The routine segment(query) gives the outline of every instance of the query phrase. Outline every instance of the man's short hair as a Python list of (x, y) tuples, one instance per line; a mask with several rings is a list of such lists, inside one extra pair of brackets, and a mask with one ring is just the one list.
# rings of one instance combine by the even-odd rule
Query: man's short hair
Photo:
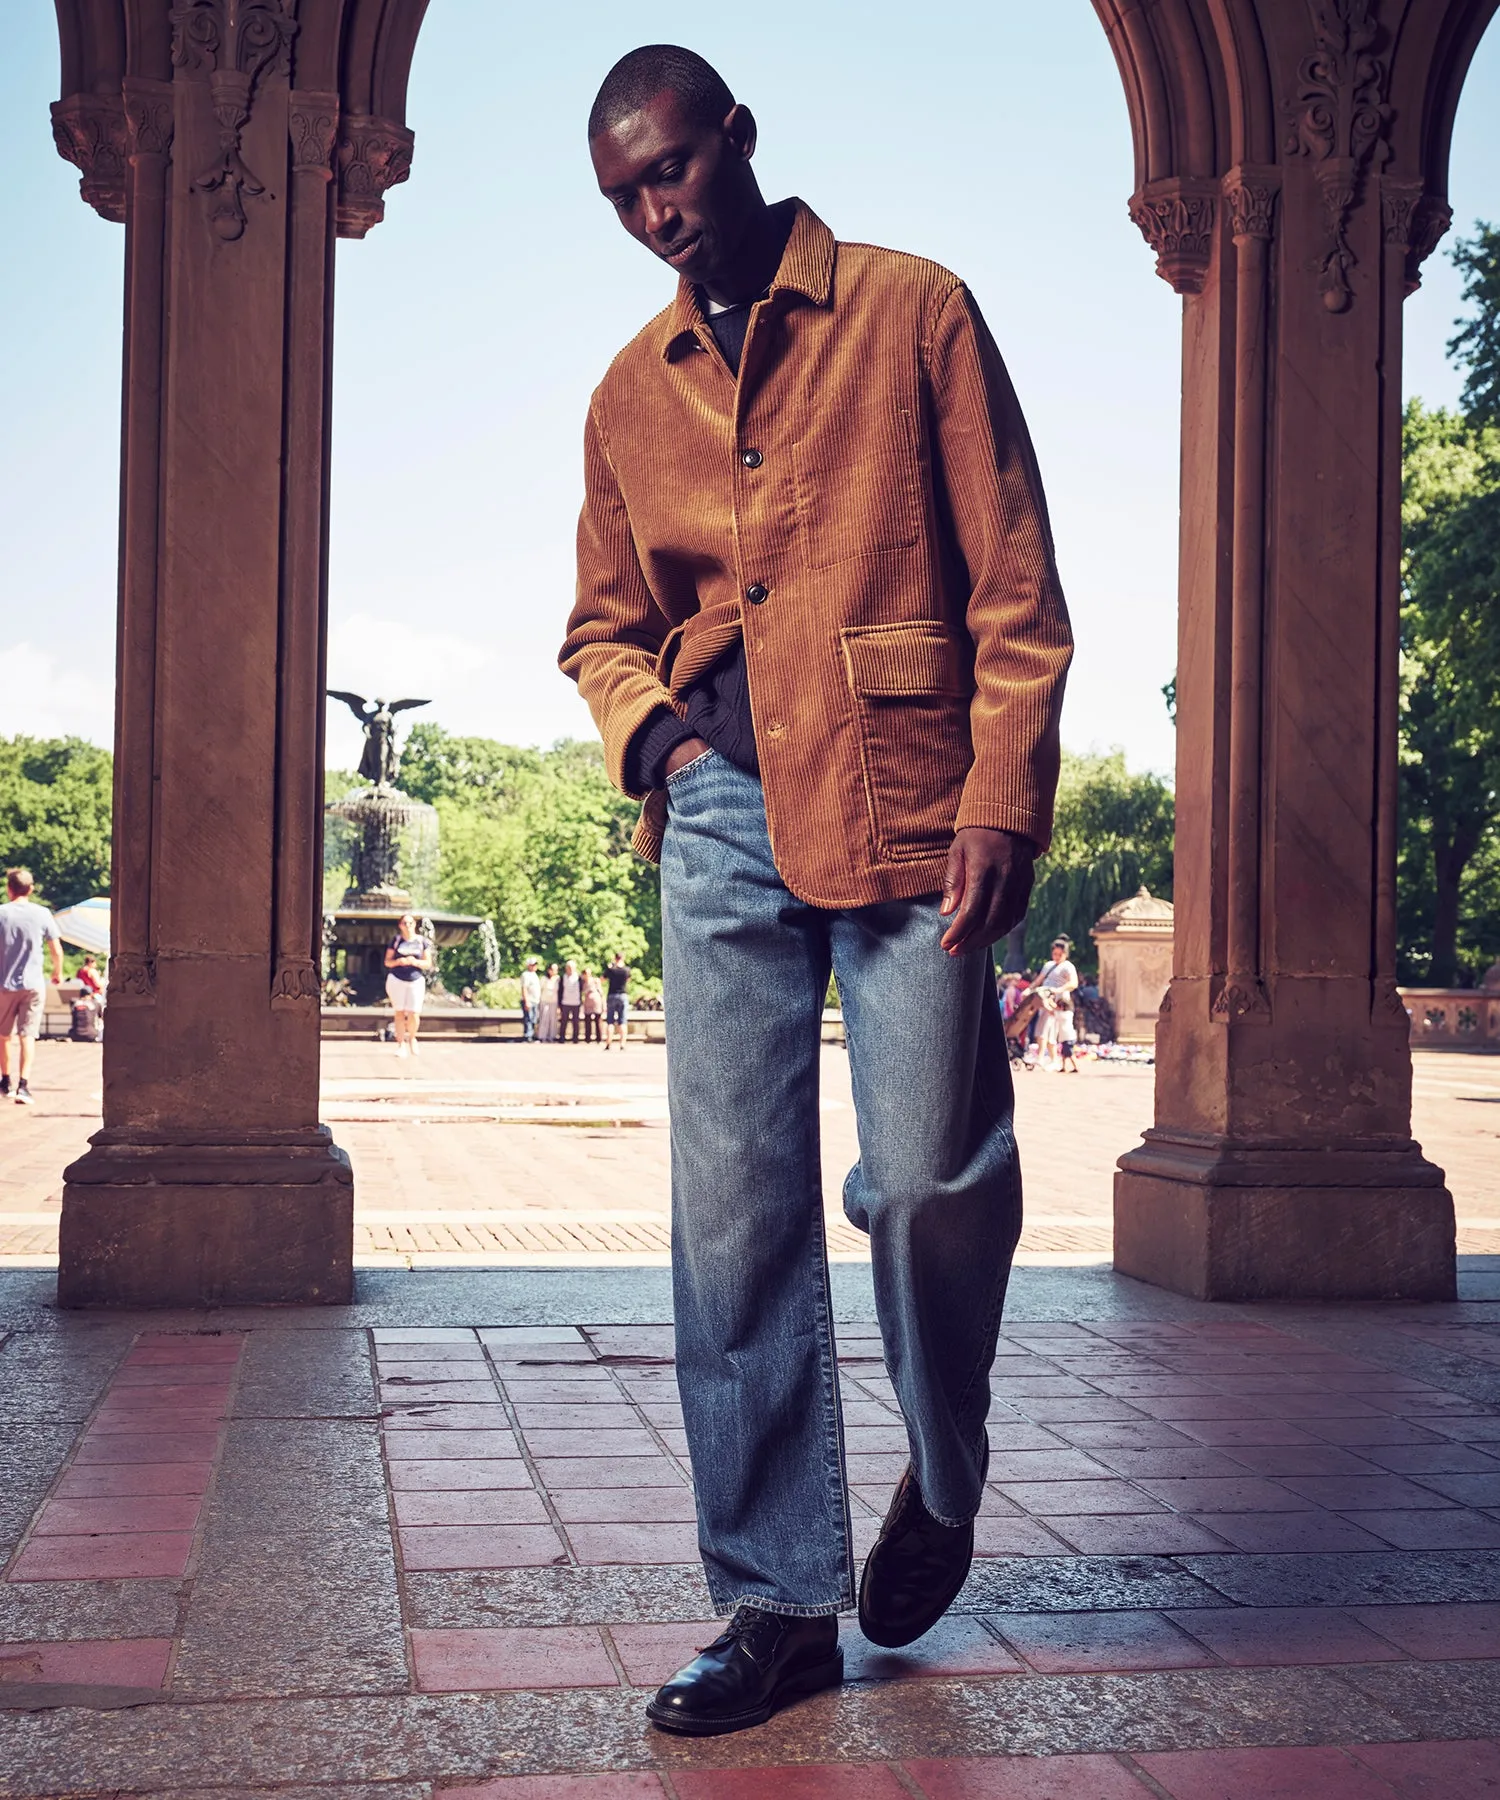
[(693, 125), (712, 126), (721, 123), (735, 105), (734, 97), (721, 76), (701, 55), (677, 45), (658, 44), (639, 47), (621, 58), (606, 75), (590, 111), (587, 133), (591, 141), (643, 108), (660, 93), (668, 90), (677, 96), (688, 119)]
[(24, 867), (13, 867), (6, 871), (6, 881), (8, 890), (13, 894), (23, 896), (30, 894), (34, 887), (34, 878), (30, 870)]

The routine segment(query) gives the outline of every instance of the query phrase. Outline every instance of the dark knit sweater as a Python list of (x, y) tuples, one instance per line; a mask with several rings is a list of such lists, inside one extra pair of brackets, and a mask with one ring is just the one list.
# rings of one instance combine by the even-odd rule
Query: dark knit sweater
[[(742, 642), (738, 642), (685, 693), (685, 719), (663, 707), (638, 734), (631, 752), (637, 789), (664, 786), (666, 765), (674, 748), (695, 736), (747, 773), (758, 776), (759, 769), (750, 704), (746, 659)], [(751, 303), (708, 314), (707, 323), (726, 362), (737, 374), (748, 329)]]

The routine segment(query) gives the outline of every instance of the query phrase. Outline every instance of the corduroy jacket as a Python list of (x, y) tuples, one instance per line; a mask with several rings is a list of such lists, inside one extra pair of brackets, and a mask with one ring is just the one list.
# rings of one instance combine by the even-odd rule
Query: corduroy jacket
[[(592, 399), (585, 434), (585, 500), (578, 530), (578, 593), (559, 660), (592, 707), (612, 778), (624, 788), (631, 740), (663, 704), (682, 712), (682, 694), (741, 636), (745, 645), (751, 704), (773, 854), (785, 885), (807, 903), (838, 909), (938, 891), (954, 829), (979, 825), (1018, 833), (1047, 848), (1059, 759), (1058, 717), (1072, 642), (1039, 478), (1023, 418), (999, 353), (963, 282), (931, 261), (865, 245), (839, 242), (805, 205), (799, 202), (778, 274), (752, 315), (737, 378), (720, 356), (691, 284), (617, 356)], [(666, 794), (646, 794), (635, 848), (657, 861), (666, 817)]]

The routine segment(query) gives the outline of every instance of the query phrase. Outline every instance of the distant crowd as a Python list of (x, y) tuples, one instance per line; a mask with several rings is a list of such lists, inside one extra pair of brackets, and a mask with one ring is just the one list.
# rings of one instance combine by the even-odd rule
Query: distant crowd
[(528, 958), (521, 977), (521, 1002), (525, 1042), (602, 1043), (602, 1048), (626, 1051), (628, 1039), (628, 987), (633, 972), (618, 951), (599, 974), (569, 959), (561, 965), (550, 963), (543, 974), (537, 958)]

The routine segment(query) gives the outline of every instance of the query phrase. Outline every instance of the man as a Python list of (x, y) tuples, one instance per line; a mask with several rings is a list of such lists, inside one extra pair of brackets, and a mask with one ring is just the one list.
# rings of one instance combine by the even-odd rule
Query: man
[(34, 878), (28, 869), (17, 867), (6, 871), (7, 902), (0, 906), (0, 1098), (11, 1094), (11, 1033), (20, 1038), (15, 1103), (32, 1104), (29, 1079), (44, 1006), (43, 944), (50, 944), (53, 984), (61, 984), (64, 963), (56, 925), (50, 911), (31, 900)]
[(1071, 645), (1039, 482), (1017, 400), (976, 306), (958, 278), (922, 259), (841, 242), (798, 200), (767, 206), (751, 171), (756, 122), (702, 58), (668, 45), (627, 55), (605, 78), (588, 125), (596, 181), (628, 233), (679, 275), (676, 300), (617, 357), (589, 406), (577, 602), (560, 659), (595, 712), (613, 779), (645, 803), (636, 848), (661, 862), (673, 1174), (673, 1262), (678, 1371), (709, 1591), (729, 1627), (647, 1706), (659, 1727), (702, 1736), (759, 1723), (791, 1699), (841, 1679), (837, 1614), (855, 1603), (854, 1574), (820, 1194), (817, 1091), (821, 1012), (832, 967), (848, 1031), (862, 1157), (843, 1187), (846, 1214), (868, 1232), (886, 1361), (907, 1424), (911, 1459), (858, 1586), (861, 1627), (883, 1646), (914, 1641), (951, 1605), (968, 1571), (987, 1464), (988, 1377), (1020, 1214), (1008, 1075), (989, 947), (1025, 914), (1035, 854), (1047, 845), (1058, 760), (1057, 717)]
[(530, 1044), (536, 1041), (537, 1016), (541, 998), (541, 982), (538, 970), (538, 958), (531, 957), (526, 960), (520, 982), (523, 1029), (523, 1041)]
[(558, 1034), (558, 1042), (568, 1041), (568, 1032), (571, 1025), (571, 1041), (576, 1045), (579, 1040), (579, 1021), (582, 997), (581, 980), (576, 962), (569, 960), (564, 965), (559, 988), (559, 1008), (561, 1023)]
[(622, 952), (616, 951), (605, 972), (607, 985), (604, 1050), (609, 1051), (618, 1031), (618, 1048), (622, 1053), (627, 1049), (628, 1027), (628, 986), (632, 971), (626, 963)]

